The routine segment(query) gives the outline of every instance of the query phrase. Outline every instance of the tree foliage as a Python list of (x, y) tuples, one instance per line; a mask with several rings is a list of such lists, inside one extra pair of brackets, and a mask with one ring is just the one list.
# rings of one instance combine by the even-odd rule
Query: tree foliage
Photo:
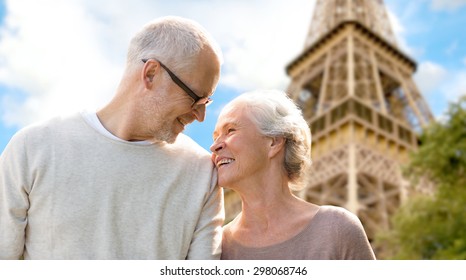
[(433, 123), (426, 129), (421, 137), (421, 145), (417, 151), (412, 154), (410, 163), (404, 171), (405, 175), (409, 178), (413, 185), (422, 182), (421, 178), (425, 178), (436, 186), (432, 195), (418, 194), (410, 197), (407, 202), (402, 205), (393, 217), (391, 230), (378, 235), (376, 243), (385, 248), (384, 253), (384, 258), (401, 259), (466, 259), (466, 95), (456, 103), (450, 104), (446, 121)]

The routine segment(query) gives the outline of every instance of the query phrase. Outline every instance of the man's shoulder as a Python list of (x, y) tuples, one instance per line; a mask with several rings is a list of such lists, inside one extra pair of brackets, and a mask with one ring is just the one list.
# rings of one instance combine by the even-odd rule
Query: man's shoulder
[(180, 133), (177, 138), (175, 142), (176, 147), (184, 150), (192, 152), (196, 154), (203, 155), (203, 156), (208, 155), (210, 156), (210, 153), (190, 137), (189, 136), (182, 133)]
[(68, 126), (72, 123), (80, 120), (81, 118), (79, 113), (72, 113), (74, 114), (56, 116), (46, 119), (35, 122), (26, 126), (19, 131), (20, 132), (27, 131), (25, 132), (34, 131), (41, 131), (45, 129), (57, 126), (64, 126), (62, 125)]
[(55, 117), (45, 120), (35, 122), (24, 127), (14, 134), (10, 140), (2, 153), (17, 154), (22, 153), (25, 149), (30, 151), (38, 147), (45, 151), (53, 143), (53, 139), (63, 139), (63, 136), (67, 134), (67, 130), (74, 126), (73, 123), (79, 120), (77, 115), (70, 115), (65, 117), (65, 116)]
[(35, 122), (26, 126), (22, 128), (12, 137), (12, 141), (17, 141), (21, 139), (28, 139), (29, 142), (33, 139), (39, 139), (43, 137), (52, 136), (50, 135), (57, 132), (62, 133), (73, 126), (73, 123), (79, 122), (79, 114), (71, 114), (73, 115), (61, 116), (56, 116), (48, 119)]

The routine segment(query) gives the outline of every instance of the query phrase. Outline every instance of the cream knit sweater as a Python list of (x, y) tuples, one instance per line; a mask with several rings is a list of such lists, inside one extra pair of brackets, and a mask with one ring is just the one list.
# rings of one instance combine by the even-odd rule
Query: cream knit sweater
[(188, 137), (181, 133), (174, 144), (137, 145), (133, 143), (114, 140), (103, 135), (88, 124), (81, 115), (77, 114), (67, 118), (57, 118), (42, 124), (23, 129), (14, 136), (0, 157), (0, 259), (17, 259), (23, 257), (27, 259), (218, 259), (221, 247), (221, 226), (224, 220), (222, 190), (216, 186), (216, 173), (208, 153)]

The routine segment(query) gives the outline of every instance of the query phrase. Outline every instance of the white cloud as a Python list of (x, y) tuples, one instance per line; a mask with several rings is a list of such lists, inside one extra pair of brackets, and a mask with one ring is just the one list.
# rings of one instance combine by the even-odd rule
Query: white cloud
[(405, 29), (400, 20), (396, 15), (396, 14), (391, 11), (391, 10), (387, 8), (387, 13), (390, 24), (393, 32), (397, 38), (402, 36), (401, 35), (405, 32)]
[[(285, 66), (302, 51), (312, 14), (312, 7), (313, 1), (302, 0), (291, 2), (295, 5), (285, 5), (280, 1), (262, 1), (239, 2), (227, 8), (230, 12), (222, 16), (227, 21), (233, 24), (223, 31), (223, 35), (229, 38), (221, 41), (229, 42), (224, 46), (225, 64), (228, 73), (223, 78), (223, 82), (230, 86), (236, 87), (246, 91), (255, 88), (280, 88), (284, 89), (289, 81), (285, 73)], [(241, 15), (240, 19), (236, 18)]]
[(438, 89), (446, 79), (448, 76), (447, 70), (440, 65), (430, 61), (426, 61), (419, 64), (418, 69), (414, 76), (415, 81), (419, 88), (422, 93), (427, 95), (430, 94)]
[(89, 13), (90, 11), (78, 1), (55, 1), (46, 0), (42, 1), (6, 1), (7, 13), (5, 24), (1, 30), (0, 57), (2, 63), (0, 71), (0, 79), (1, 83), (26, 94), (25, 99), (6, 99), (5, 104), (3, 117), (7, 123), (16, 124), (21, 126), (56, 114), (64, 114), (79, 108), (101, 105), (103, 100), (111, 94), (114, 88), (112, 81), (119, 77), (118, 63), (106, 55), (106, 49), (112, 49), (101, 40), (105, 26)]
[(419, 57), (423, 55), (425, 50), (421, 47), (408, 44), (408, 38), (414, 33), (418, 32), (424, 28), (425, 28), (425, 23), (415, 20), (418, 16), (422, 3), (421, 1), (386, 1), (387, 3), (386, 7), (389, 20), (397, 41), (398, 46), (403, 52), (412, 57)]
[(387, 12), (389, 20), (391, 27), (396, 39), (396, 42), (399, 48), (405, 52), (412, 55), (414, 51), (407, 43), (405, 37), (405, 29), (400, 20), (390, 9), (387, 9)]
[(415, 81), (421, 92), (432, 107), (438, 118), (441, 118), (446, 111), (447, 103), (450, 102), (457, 102), (459, 97), (466, 95), (466, 68), (460, 69), (447, 69), (440, 65), (433, 62), (428, 61), (420, 64), (417, 72), (414, 76)]
[(448, 100), (452, 102), (457, 102), (459, 97), (461, 96), (465, 96), (466, 94), (466, 68), (465, 70), (457, 72), (453, 75), (451, 79), (449, 79), (448, 83), (446, 83), (443, 89), (443, 91)]
[(29, 1), (6, 0), (5, 5), (7, 12), (5, 20), (0, 29), (0, 84), (26, 94), (24, 98), (4, 98), (1, 118), (8, 123), (23, 126), (37, 120), (87, 107), (94, 108), (101, 106), (111, 98), (118, 83), (123, 68), (128, 41), (135, 31), (146, 22), (156, 17), (166, 15), (180, 15), (196, 20), (206, 27), (220, 43), (225, 55), (225, 63), (221, 83), (239, 90), (264, 87), (285, 87), (288, 81), (283, 67), (302, 50), (315, 1), (295, 0), (285, 3), (279, 0), (229, 1), (190, 1), (186, 0), (168, 1), (141, 0), (127, 1), (122, 0), (112, 1), (79, 0), (57, 1), (51, 0)]
[(461, 6), (466, 5), (466, 0), (432, 0), (431, 7), (435, 10), (454, 10), (461, 7)]

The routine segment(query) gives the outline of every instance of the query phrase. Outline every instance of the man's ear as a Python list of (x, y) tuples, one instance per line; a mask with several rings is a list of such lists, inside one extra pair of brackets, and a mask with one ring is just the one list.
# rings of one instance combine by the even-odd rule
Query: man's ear
[(286, 140), (284, 137), (280, 136), (281, 137), (271, 137), (270, 147), (269, 152), (269, 157), (273, 157), (277, 155), (279, 152), (283, 150), (286, 142)]
[(153, 81), (155, 76), (160, 69), (161, 68), (159, 62), (158, 62), (154, 60), (150, 60), (145, 63), (141, 74), (146, 88), (152, 88), (153, 84)]

